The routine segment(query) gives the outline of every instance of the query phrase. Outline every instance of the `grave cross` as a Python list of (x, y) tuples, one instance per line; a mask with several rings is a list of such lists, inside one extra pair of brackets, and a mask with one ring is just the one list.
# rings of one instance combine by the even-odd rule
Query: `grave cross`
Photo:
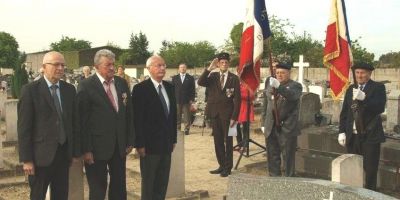
[(303, 77), (304, 71), (304, 67), (309, 67), (309, 63), (308, 62), (304, 62), (304, 60), (302, 59), (304, 59), (303, 55), (300, 55), (299, 58), (299, 62), (297, 62), (293, 63), (293, 66), (299, 67), (298, 80), (298, 82), (302, 84), (304, 87), (303, 81), (304, 81)]

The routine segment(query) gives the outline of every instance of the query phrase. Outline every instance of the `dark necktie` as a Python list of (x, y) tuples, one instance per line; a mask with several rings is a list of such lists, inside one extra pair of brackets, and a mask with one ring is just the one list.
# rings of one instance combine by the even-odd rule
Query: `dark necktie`
[(359, 85), (359, 88), (362, 92), (363, 90), (365, 85)]
[(58, 123), (60, 131), (59, 132), (59, 141), (57, 141), (61, 144), (64, 144), (66, 140), (66, 138), (63, 121), (61, 105), (59, 99), (59, 98), (56, 91), (57, 91), (58, 86), (57, 85), (53, 85), (49, 88), (51, 89), (51, 93), (53, 100), (59, 119)]
[(223, 90), (224, 84), (224, 74), (222, 73), (220, 77), (221, 90), (222, 88)]
[(108, 98), (114, 109), (114, 110), (118, 112), (117, 106), (115, 102), (115, 100), (112, 93), (110, 86), (111, 85), (111, 81), (107, 82), (108, 81), (104, 81), (104, 85), (106, 86), (106, 93)]
[(159, 97), (163, 107), (164, 111), (166, 117), (168, 118), (168, 108), (166, 102), (166, 101), (162, 92), (162, 86), (160, 83), (158, 86), (158, 91)]

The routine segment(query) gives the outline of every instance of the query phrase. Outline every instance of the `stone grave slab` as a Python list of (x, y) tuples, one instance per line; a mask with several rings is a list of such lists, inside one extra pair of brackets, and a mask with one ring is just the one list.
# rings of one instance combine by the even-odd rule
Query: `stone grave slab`
[(301, 97), (300, 104), (299, 117), (299, 121), (301, 125), (302, 128), (315, 124), (315, 115), (320, 112), (321, 106), (321, 105), (319, 97), (317, 94), (309, 93), (303, 93)]
[(245, 174), (234, 174), (229, 177), (227, 197), (228, 200), (259, 199), (288, 200), (305, 200), (303, 199), (312, 200), (370, 200), (374, 199), (379, 200), (392, 200), (397, 199), (392, 197), (366, 189), (344, 185), (329, 181), (316, 179), (298, 178), (283, 178), (273, 177), (257, 176)]

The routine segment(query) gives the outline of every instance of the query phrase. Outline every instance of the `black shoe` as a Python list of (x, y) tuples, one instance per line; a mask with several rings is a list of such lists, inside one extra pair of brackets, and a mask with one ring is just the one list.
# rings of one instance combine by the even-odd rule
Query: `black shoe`
[(210, 174), (219, 174), (223, 172), (223, 170), (221, 167), (215, 170), (209, 171)]
[(226, 177), (230, 175), (232, 173), (228, 171), (224, 171), (220, 173), (221, 178), (222, 177)]

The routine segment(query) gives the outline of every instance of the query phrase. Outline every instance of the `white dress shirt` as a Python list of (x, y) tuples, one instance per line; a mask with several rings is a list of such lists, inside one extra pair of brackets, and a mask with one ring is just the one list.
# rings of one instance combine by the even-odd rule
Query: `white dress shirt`
[(224, 81), (222, 89), (223, 87), (224, 89), (228, 76), (228, 71), (227, 71), (223, 73), (222, 72), (218, 73), (220, 74), (220, 79), (221, 77), (221, 75), (224, 74)]

